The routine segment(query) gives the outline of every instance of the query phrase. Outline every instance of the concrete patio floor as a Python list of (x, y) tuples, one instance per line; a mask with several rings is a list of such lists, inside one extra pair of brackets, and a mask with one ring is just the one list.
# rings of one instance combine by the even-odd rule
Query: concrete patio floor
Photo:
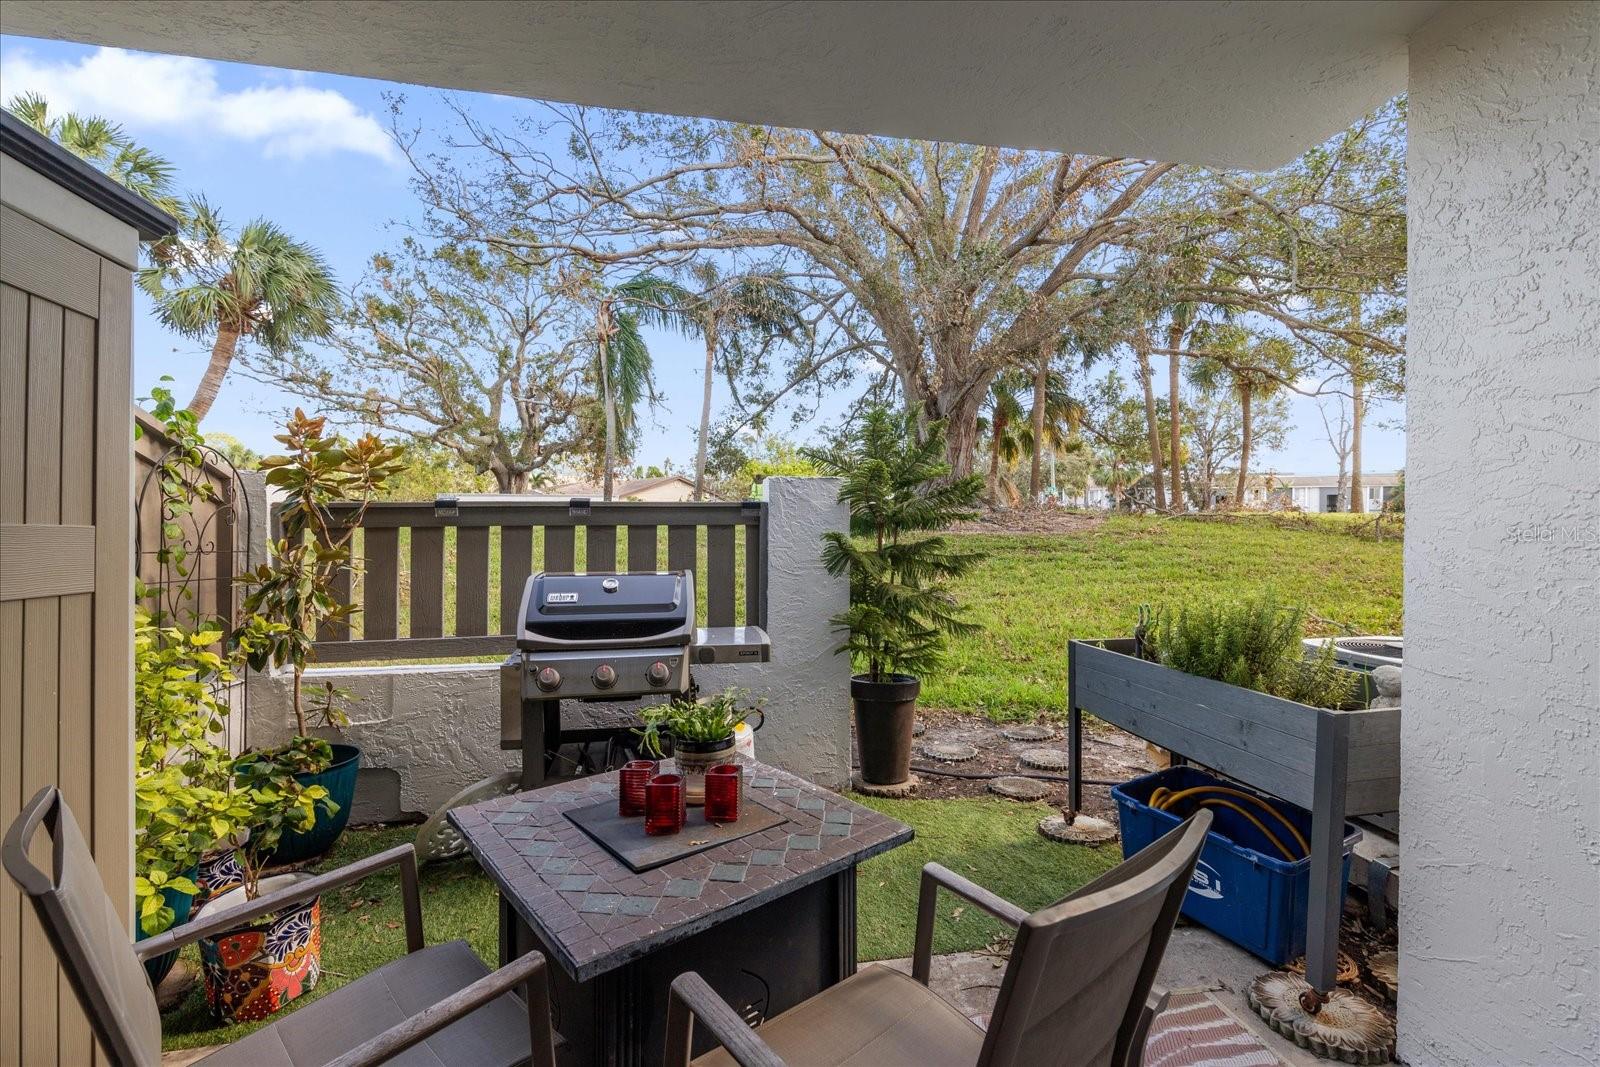
[[(1216, 1001), (1252, 1033), (1287, 1067), (1307, 1067), (1329, 1063), (1276, 1034), (1254, 1014), (1246, 1001), (1244, 991), (1250, 981), (1273, 968), (1203, 928), (1184, 923), (1175, 930), (1160, 971), (1160, 982), (1172, 992), (1210, 992)], [(992, 1010), (1006, 962), (993, 954), (969, 952), (934, 957), (929, 986), (967, 1015), (983, 1015)], [(884, 963), (909, 974), (911, 962), (909, 958)]]

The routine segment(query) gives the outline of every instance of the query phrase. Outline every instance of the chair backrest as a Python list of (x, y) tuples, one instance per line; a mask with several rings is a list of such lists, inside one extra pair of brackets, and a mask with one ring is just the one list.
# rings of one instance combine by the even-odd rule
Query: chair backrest
[(1051, 1064), (1078, 1067), (1123, 1067), (1138, 1030), (1141, 1016), (1211, 822), (1211, 812), (1202, 810), (1136, 855), (1059, 902), (1032, 914), (1020, 927), (978, 1062), (981, 1067), (1019, 1067)]
[[(100, 1042), (114, 1063), (137, 1067), (153, 1067), (159, 1062), (161, 1033), (159, 1013), (151, 986), (72, 814), (56, 788), (47, 786), (32, 798), (6, 832), (0, 854), (5, 869), (31, 901), (63, 969)], [(51, 843), (48, 874), (29, 861), (33, 836), (44, 825)], [(22, 975), (22, 981), (38, 980), (41, 976)]]

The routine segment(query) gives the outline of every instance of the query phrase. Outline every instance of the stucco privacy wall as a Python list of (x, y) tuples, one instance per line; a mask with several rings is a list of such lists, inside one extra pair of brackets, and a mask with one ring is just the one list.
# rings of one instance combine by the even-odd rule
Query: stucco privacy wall
[(1405, 551), (1406, 671), (1401, 829), (1406, 876), (1401, 922), (1400, 1058), (1411, 1064), (1600, 1064), (1600, 430), (1600, 4), (1562, 3), (1455, 5), (1412, 38), (1410, 82), (1410, 292), (1408, 366), (1408, 526)]
[[(850, 756), (848, 657), (834, 653), (840, 641), (826, 620), (848, 607), (848, 581), (829, 576), (819, 563), (822, 532), (848, 529), (848, 512), (838, 501), (836, 479), (770, 478), (764, 485), (768, 505), (768, 628), (773, 647), (770, 663), (694, 668), (702, 692), (737, 686), (766, 698), (767, 722), (757, 737), (758, 757), (830, 787), (848, 783)], [(356, 704), (345, 736), (365, 750), (361, 810), (369, 816), (433, 811), (464, 785), (521, 764), (519, 754), (500, 751), (499, 680), (496, 664), (320, 669), (308, 676), (308, 685), (325, 680), (350, 691)], [(270, 745), (288, 736), (293, 725), (289, 678), (281, 675), (252, 677), (250, 741)], [(614, 721), (628, 711), (614, 705), (567, 702), (562, 709), (567, 724)], [(398, 797), (392, 790), (398, 774)]]

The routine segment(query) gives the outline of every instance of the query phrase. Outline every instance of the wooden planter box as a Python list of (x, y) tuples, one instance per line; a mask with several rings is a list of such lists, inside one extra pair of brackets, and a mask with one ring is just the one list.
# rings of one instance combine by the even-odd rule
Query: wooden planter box
[(1398, 808), (1400, 709), (1321, 709), (1181, 672), (1135, 657), (1132, 639), (1068, 642), (1069, 745), (1072, 755), (1069, 790), (1071, 807), (1081, 808), (1081, 721), (1083, 711), (1222, 774), (1310, 810), (1313, 818), (1307, 948), (1308, 977), (1320, 990), (1332, 989), (1336, 964), (1343, 829), (1346, 816), (1390, 812)]

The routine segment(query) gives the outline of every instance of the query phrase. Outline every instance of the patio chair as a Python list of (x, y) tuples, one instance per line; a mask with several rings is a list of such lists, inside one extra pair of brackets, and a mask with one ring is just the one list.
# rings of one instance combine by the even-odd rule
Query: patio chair
[[(1047, 1067), (1138, 1067), (1150, 1023), (1165, 1004), (1165, 994), (1154, 990), (1154, 980), (1212, 818), (1203, 810), (1130, 859), (1059, 902), (1031, 914), (935, 863), (923, 868), (912, 975), (873, 965), (752, 1030), (695, 972), (686, 972), (672, 982), (668, 1013), (667, 1067), (688, 1065), (695, 1020), (704, 1024), (723, 1046), (692, 1061), (696, 1067), (782, 1067), (785, 1063), (799, 1067)], [(1018, 930), (987, 1031), (928, 989), (937, 893), (942, 887)]]
[[(6, 870), (32, 902), (63, 970), (111, 1062), (129, 1067), (156, 1067), (161, 1057), (161, 1025), (155, 998), (141, 961), (396, 865), (400, 868), (408, 953), (404, 956), (288, 1014), (200, 1061), (210, 1067), (303, 1067), (311, 1064), (344, 1067), (383, 1063), (410, 1065), (462, 1064), (555, 1067), (544, 957), (532, 952), (491, 973), (463, 940), (424, 948), (415, 856), (411, 845), (399, 846), (254, 900), (248, 907), (196, 920), (136, 944), (130, 943), (74, 818), (56, 787), (45, 787), (31, 799), (7, 831), (0, 852)], [(43, 825), (51, 845), (48, 875), (28, 859), (34, 836)], [(511, 992), (521, 985), (526, 1001)]]

